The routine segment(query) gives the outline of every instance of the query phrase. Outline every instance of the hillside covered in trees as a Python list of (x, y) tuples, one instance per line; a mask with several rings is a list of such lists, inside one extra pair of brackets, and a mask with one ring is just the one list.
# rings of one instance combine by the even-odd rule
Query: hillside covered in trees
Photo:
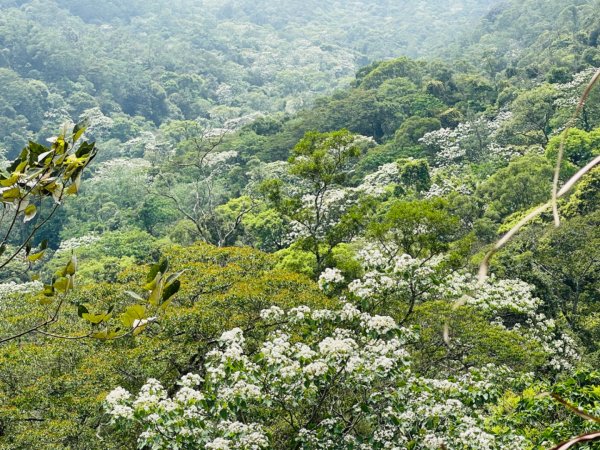
[(381, 449), (488, 450), (596, 449), (600, 443), (600, 85), (600, 4), (599, 0), (287, 1), (208, 0), (144, 1), (0, 0), (0, 201), (0, 449), (244, 449)]

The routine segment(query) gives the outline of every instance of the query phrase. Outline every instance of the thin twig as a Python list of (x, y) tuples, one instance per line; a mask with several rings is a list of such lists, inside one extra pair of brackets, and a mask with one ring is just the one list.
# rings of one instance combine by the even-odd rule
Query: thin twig
[(556, 165), (553, 182), (552, 199), (552, 204), (554, 220), (556, 227), (560, 226), (560, 216), (558, 210), (558, 192), (560, 171), (564, 154), (564, 147), (570, 130), (574, 125), (582, 110), (593, 88), (600, 78), (600, 69), (598, 69), (587, 86), (583, 94), (580, 99), (576, 109), (573, 115), (567, 124), (566, 128), (562, 134)]

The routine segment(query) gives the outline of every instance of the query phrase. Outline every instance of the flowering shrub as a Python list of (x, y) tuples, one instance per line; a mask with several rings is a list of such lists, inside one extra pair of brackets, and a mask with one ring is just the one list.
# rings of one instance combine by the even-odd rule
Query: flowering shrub
[(390, 317), (365, 314), (349, 303), (336, 310), (322, 310), (299, 307), (286, 311), (274, 306), (262, 312), (263, 325), (272, 328), (263, 341), (253, 342), (239, 327), (222, 333), (215, 349), (209, 352), (199, 374), (187, 374), (179, 381), (180, 389), (171, 397), (157, 380), (149, 380), (135, 397), (121, 387), (106, 396), (106, 409), (114, 425), (123, 427), (135, 423), (143, 430), (138, 439), (139, 448), (166, 449), (196, 448), (221, 449), (301, 448), (306, 449), (373, 449), (394, 448), (437, 449), (444, 445), (450, 448), (478, 449), (521, 448), (522, 438), (510, 435), (494, 436), (484, 425), (486, 406), (501, 394), (508, 373), (499, 368), (472, 371), (453, 381), (424, 379), (411, 372), (407, 344), (414, 339), (414, 333), (397, 325)]

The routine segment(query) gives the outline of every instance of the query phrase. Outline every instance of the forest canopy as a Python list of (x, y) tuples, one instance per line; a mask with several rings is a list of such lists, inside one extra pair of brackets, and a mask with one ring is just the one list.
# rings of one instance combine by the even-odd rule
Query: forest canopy
[(0, 449), (333, 449), (520, 449), (595, 449), (600, 441), (600, 167), (600, 4), (598, 0), (286, 1), (209, 0), (143, 1), (0, 0), (0, 374)]

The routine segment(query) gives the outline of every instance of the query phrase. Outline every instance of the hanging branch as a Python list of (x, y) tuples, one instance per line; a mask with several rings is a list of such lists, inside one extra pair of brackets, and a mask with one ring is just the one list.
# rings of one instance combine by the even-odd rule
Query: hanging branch
[(579, 101), (575, 111), (568, 123), (562, 135), (555, 169), (552, 194), (552, 205), (555, 224), (557, 227), (560, 226), (560, 218), (558, 210), (558, 192), (560, 171), (564, 154), (564, 149), (565, 143), (571, 128), (572, 128), (584, 107), (587, 100), (593, 88), (600, 78), (600, 69), (598, 69), (587, 86), (582, 96)]
[(569, 129), (580, 113), (593, 88), (600, 79), (600, 68), (592, 78), (581, 97), (575, 112), (566, 129), (563, 134), (554, 176), (553, 192), (552, 199), (546, 203), (539, 206), (522, 219), (498, 241), (490, 251), (485, 256), (480, 265), (479, 274), (479, 281), (484, 280), (487, 276), (489, 269), (490, 260), (498, 250), (502, 248), (520, 229), (536, 217), (551, 207), (554, 211), (555, 224), (560, 226), (560, 221), (557, 204), (559, 198), (563, 196), (586, 174), (591, 171), (594, 167), (600, 163), (600, 156), (594, 159), (578, 172), (558, 191), (558, 179), (564, 151), (564, 146)]
[[(551, 450), (566, 450), (581, 443), (592, 442), (600, 440), (600, 431), (580, 435), (562, 443), (557, 446), (552, 448)], [(556, 400), (575, 414), (587, 420), (600, 423), (600, 418), (591, 415), (568, 402), (558, 395), (556, 394), (551, 394), (552, 398)]]

